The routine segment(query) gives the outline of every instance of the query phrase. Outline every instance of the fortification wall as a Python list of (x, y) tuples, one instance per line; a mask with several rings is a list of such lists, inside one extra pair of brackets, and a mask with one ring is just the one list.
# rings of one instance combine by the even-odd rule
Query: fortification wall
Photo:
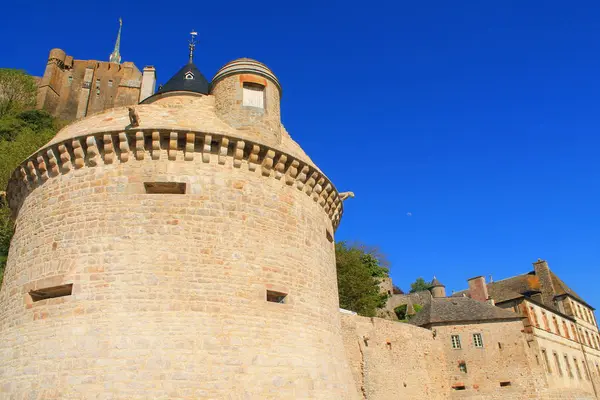
[(444, 400), (449, 398), (449, 387), (446, 377), (446, 362), (438, 342), (433, 337), (431, 331), (408, 324), (381, 319), (347, 315), (342, 315), (342, 332), (347, 356), (349, 360), (357, 389), (367, 400), (412, 399)]
[[(524, 400), (534, 398), (541, 399), (540, 393), (546, 386), (541, 368), (533, 363), (528, 354), (528, 345), (522, 332), (523, 326), (521, 320), (514, 321), (493, 321), (446, 325), (437, 325), (433, 328), (436, 333), (436, 339), (441, 345), (446, 357), (451, 399), (487, 400), (498, 399)], [(460, 348), (453, 348), (452, 335), (459, 336)], [(481, 347), (475, 342), (475, 333), (481, 336)], [(461, 368), (460, 363), (464, 363), (465, 372)]]
[[(0, 299), (0, 397), (146, 399), (150, 398), (345, 399), (358, 398), (342, 344), (332, 234), (341, 206), (332, 187), (308, 182), (292, 156), (278, 168), (282, 154), (252, 143), (202, 132), (145, 131), (115, 132), (57, 142), (30, 158), (14, 177), (9, 187), (10, 204), (18, 215)], [(72, 283), (72, 295), (34, 302), (30, 291)], [(185, 184), (185, 194), (147, 194), (144, 182), (177, 182)], [(266, 302), (267, 290), (288, 294), (284, 303)]]

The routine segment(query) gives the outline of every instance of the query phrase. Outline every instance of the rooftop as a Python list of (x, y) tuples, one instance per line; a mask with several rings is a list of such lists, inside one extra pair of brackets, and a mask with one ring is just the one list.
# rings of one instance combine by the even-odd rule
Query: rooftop
[(448, 323), (454, 323), (484, 321), (513, 320), (519, 320), (522, 318), (512, 311), (506, 310), (487, 303), (478, 301), (467, 297), (450, 297), (448, 298), (432, 298), (430, 302), (424, 305), (422, 309), (410, 320), (410, 323), (419, 326), (426, 327), (437, 324)]
[[(489, 296), (494, 299), (497, 304), (511, 300), (517, 299), (523, 297), (528, 297), (534, 293), (540, 293), (542, 290), (539, 279), (533, 270), (527, 273), (502, 280), (488, 283), (487, 286)], [(557, 275), (550, 271), (550, 274), (554, 288), (554, 293), (552, 293), (553, 297), (568, 295), (584, 304), (589, 305), (574, 291), (560, 279)], [(468, 290), (463, 290), (453, 294), (452, 297), (459, 297), (468, 296)], [(552, 303), (545, 306), (554, 307)]]
[(210, 84), (193, 62), (190, 62), (184, 66), (157, 91), (157, 95), (168, 92), (181, 91), (185, 91), (198, 93), (206, 95), (209, 93)]

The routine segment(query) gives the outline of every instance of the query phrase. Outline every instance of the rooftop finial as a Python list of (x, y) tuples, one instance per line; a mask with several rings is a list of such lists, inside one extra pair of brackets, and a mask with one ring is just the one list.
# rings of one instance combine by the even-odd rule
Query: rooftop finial
[(120, 42), (122, 26), (122, 20), (123, 19), (119, 18), (119, 23), (120, 25), (114, 49), (110, 56), (109, 60), (110, 62), (119, 64), (121, 60), (120, 51)]
[(195, 48), (196, 44), (196, 40), (195, 39), (197, 35), (197, 32), (194, 30), (193, 29), (191, 33), (190, 31), (191, 38), (189, 42), (189, 62), (190, 64), (193, 63), (193, 55)]

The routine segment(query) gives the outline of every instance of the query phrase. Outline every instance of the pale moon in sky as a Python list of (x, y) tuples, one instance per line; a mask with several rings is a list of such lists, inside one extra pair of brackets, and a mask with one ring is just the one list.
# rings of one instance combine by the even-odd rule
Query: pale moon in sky
[(407, 212), (406, 214), (409, 218), (410, 216), (411, 218), (412, 214), (411, 212)]

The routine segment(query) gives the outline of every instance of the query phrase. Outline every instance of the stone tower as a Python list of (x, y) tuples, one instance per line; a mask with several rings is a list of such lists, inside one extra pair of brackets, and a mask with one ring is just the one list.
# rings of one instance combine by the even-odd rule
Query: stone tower
[(431, 288), (430, 290), (433, 298), (441, 298), (446, 297), (445, 286), (434, 276), (432, 281), (431, 284)]
[(9, 397), (76, 398), (151, 399), (165, 398), (272, 399), (357, 399), (357, 395), (342, 344), (337, 288), (333, 235), (344, 209), (334, 186), (286, 132), (279, 119), (281, 88), (275, 75), (264, 64), (243, 58), (224, 65), (210, 85), (191, 60), (161, 90), (135, 107), (139, 124), (131, 123), (127, 107), (114, 108), (83, 119), (63, 128), (53, 140), (17, 167), (9, 184), (7, 197), (17, 222), (0, 297), (0, 390)]

